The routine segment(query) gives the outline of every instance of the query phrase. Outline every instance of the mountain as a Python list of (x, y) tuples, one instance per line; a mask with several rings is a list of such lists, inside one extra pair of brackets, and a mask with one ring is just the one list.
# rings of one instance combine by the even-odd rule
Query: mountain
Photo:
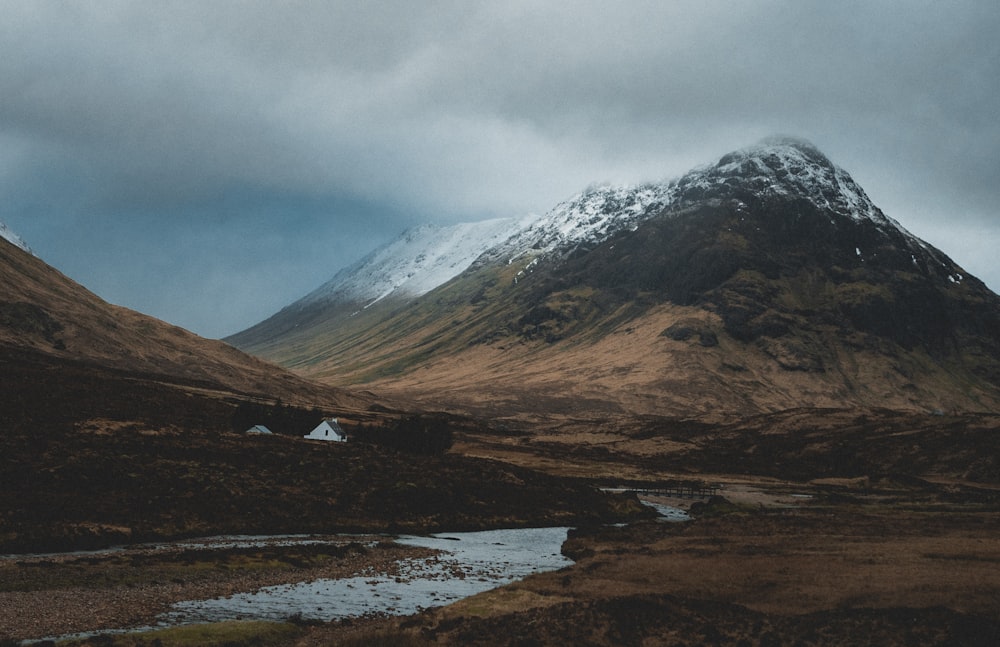
[(725, 156), (678, 179), (653, 186), (593, 188), (511, 232), (507, 239), (485, 252), (462, 273), (421, 296), (350, 312), (348, 307), (300, 322), (285, 321), (285, 330), (267, 338), (233, 337), (244, 348), (331, 384), (362, 384), (438, 404), (494, 415), (515, 412), (732, 416), (802, 407), (880, 406), (928, 411), (996, 409), (1000, 404), (1000, 298), (939, 250), (913, 236), (875, 206), (858, 184), (808, 141), (774, 137)]
[(289, 349), (299, 344), (308, 347), (316, 337), (344, 325), (374, 306), (375, 319), (446, 283), (468, 269), (493, 264), (522, 264), (520, 275), (529, 271), (541, 256), (559, 255), (588, 248), (662, 210), (668, 197), (667, 187), (658, 185), (593, 187), (558, 205), (543, 217), (505, 218), (450, 226), (422, 225), (405, 232), (397, 239), (375, 250), (357, 263), (342, 270), (320, 287), (257, 325), (227, 338), (226, 342), (263, 356), (284, 357)]
[(318, 327), (331, 327), (340, 318), (353, 316), (378, 304), (407, 302), (426, 293), (460, 274), (485, 252), (509, 237), (511, 233), (531, 223), (536, 218), (529, 216), (522, 218), (505, 218), (446, 226), (425, 224), (406, 231), (397, 239), (375, 250), (356, 263), (338, 272), (331, 280), (261, 323), (228, 338), (228, 342), (240, 347), (255, 348), (266, 346), (269, 340), (297, 334)]
[(362, 406), (363, 401), (340, 390), (312, 383), (240, 351), (222, 342), (209, 340), (146, 315), (108, 303), (25, 250), (23, 245), (0, 241), (0, 353), (7, 378), (23, 370), (35, 375), (37, 370), (47, 370), (54, 390), (56, 379), (64, 369), (115, 380), (145, 380), (186, 388), (299, 403)]

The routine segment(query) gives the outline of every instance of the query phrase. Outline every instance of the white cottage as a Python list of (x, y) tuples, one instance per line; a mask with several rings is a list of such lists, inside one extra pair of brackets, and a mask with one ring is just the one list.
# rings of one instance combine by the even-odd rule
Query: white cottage
[(345, 442), (347, 438), (346, 434), (339, 425), (336, 418), (329, 418), (324, 420), (314, 429), (308, 434), (303, 437), (307, 439), (340, 442)]
[(266, 426), (262, 425), (256, 425), (245, 431), (245, 433), (249, 435), (272, 435), (272, 433)]

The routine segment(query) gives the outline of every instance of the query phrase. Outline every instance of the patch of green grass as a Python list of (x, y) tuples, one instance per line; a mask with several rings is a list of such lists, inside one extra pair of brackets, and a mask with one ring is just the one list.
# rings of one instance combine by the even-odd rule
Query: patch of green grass
[(737, 514), (750, 514), (758, 512), (759, 508), (749, 504), (741, 503), (734, 503), (720, 496), (713, 496), (706, 502), (696, 502), (691, 505), (690, 512), (694, 517), (716, 517)]
[(876, 284), (865, 281), (855, 281), (836, 286), (834, 291), (836, 303), (853, 305), (870, 303), (876, 299), (886, 302), (894, 301), (894, 296), (889, 287), (883, 284)]
[(155, 645), (161, 647), (233, 647), (240, 646), (263, 647), (286, 645), (302, 635), (304, 631), (302, 627), (289, 623), (254, 621), (229, 621), (217, 623), (188, 625), (158, 630), (117, 635), (103, 635), (81, 640), (59, 641), (59, 647), (140, 647)]

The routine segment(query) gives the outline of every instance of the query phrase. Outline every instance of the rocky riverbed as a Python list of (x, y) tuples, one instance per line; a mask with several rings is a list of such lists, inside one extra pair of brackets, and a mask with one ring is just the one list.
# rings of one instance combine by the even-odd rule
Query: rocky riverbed
[(383, 537), (362, 536), (346, 537), (312, 537), (310, 543), (223, 546), (182, 542), (119, 550), (51, 555), (7, 557), (0, 559), (0, 638), (20, 640), (113, 629), (154, 626), (179, 601), (216, 598), (255, 591), (265, 587), (326, 578), (340, 578), (375, 572), (389, 577), (398, 575), (400, 561), (430, 556), (435, 552), (424, 547), (399, 545)]

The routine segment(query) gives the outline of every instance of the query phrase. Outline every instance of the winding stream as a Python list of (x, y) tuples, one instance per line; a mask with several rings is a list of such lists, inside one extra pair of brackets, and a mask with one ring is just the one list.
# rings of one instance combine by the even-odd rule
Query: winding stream
[[(408, 615), (427, 608), (446, 605), (467, 597), (514, 582), (534, 573), (554, 571), (573, 563), (560, 553), (567, 536), (568, 527), (515, 529), (398, 537), (398, 543), (443, 551), (434, 557), (400, 561), (396, 574), (372, 573), (350, 578), (320, 580), (266, 587), (254, 592), (213, 599), (177, 602), (171, 611), (160, 617), (160, 623), (170, 625), (239, 619), (283, 620), (295, 615), (304, 619), (325, 621), (376, 614)], [(653, 506), (665, 521), (686, 521), (691, 519), (682, 509), (645, 501), (647, 505)]]
[(179, 602), (170, 611), (159, 618), (159, 625), (171, 625), (239, 619), (284, 620), (292, 616), (323, 621), (377, 614), (401, 615), (415, 613), (425, 608), (446, 605), (466, 597), (510, 583), (534, 573), (556, 570), (573, 563), (560, 552), (569, 528), (550, 528), (502, 530), (462, 533), (443, 533), (427, 537), (401, 536), (398, 543), (444, 551), (435, 557), (402, 560), (395, 575), (376, 573), (341, 579), (324, 579), (294, 584), (265, 587), (255, 592), (220, 598)]
[[(557, 570), (574, 563), (560, 552), (570, 530), (566, 527), (513, 529), (458, 533), (441, 533), (429, 536), (399, 536), (396, 542), (441, 551), (432, 557), (400, 560), (391, 574), (373, 570), (351, 578), (325, 579), (265, 587), (253, 592), (211, 599), (181, 601), (174, 604), (170, 611), (160, 615), (151, 629), (188, 624), (246, 619), (283, 621), (293, 617), (309, 620), (327, 621), (372, 615), (408, 615), (432, 607), (443, 606), (473, 595), (517, 581), (532, 574)], [(176, 544), (148, 545), (151, 549), (167, 549), (171, 547), (215, 548), (324, 542), (306, 534), (262, 537), (240, 536), (216, 537)], [(685, 521), (691, 518), (683, 511), (669, 506), (644, 502), (657, 509), (664, 521)], [(138, 629), (103, 631), (96, 633), (124, 633)], [(78, 638), (94, 634), (75, 634), (69, 637)], [(21, 555), (20, 559), (45, 557)]]

